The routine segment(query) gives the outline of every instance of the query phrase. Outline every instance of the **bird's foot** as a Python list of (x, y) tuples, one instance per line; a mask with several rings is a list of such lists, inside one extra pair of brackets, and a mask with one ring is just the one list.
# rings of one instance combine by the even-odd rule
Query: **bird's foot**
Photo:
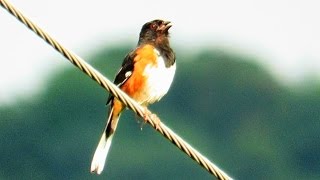
[(144, 119), (144, 123), (147, 123), (148, 119), (148, 117), (154, 121), (156, 130), (159, 130), (160, 129), (160, 125), (161, 121), (159, 117), (155, 114), (151, 113), (145, 106), (144, 110), (144, 114), (143, 119)]

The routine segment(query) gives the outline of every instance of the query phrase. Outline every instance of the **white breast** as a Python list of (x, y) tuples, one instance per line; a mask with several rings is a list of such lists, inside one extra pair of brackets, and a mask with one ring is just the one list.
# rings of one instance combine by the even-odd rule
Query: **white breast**
[(157, 67), (149, 65), (145, 68), (144, 72), (144, 76), (148, 77), (145, 90), (146, 97), (148, 97), (144, 103), (150, 103), (150, 104), (161, 99), (168, 91), (170, 87), (173, 80), (176, 68), (176, 64), (173, 64), (173, 65), (169, 67), (165, 67), (165, 63), (163, 58), (161, 57), (159, 51), (155, 50), (158, 55), (158, 65)]

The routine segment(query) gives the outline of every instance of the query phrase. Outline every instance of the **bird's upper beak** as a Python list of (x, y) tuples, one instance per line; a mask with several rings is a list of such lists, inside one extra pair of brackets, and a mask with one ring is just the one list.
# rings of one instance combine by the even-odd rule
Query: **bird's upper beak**
[(165, 23), (164, 21), (158, 29), (160, 31), (164, 32), (168, 32), (169, 28), (170, 29), (172, 25), (170, 21), (165, 21)]

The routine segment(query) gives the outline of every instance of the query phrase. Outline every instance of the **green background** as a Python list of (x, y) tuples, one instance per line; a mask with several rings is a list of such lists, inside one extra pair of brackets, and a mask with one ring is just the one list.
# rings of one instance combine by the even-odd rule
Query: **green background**
[[(176, 48), (177, 69), (174, 81), (168, 94), (159, 102), (149, 108), (160, 117), (162, 121), (208, 158), (236, 179), (320, 179), (320, 112), (320, 85), (313, 79), (308, 79), (299, 85), (288, 87), (276, 79), (261, 65), (257, 64), (254, 57), (239, 54), (224, 49), (208, 48), (202, 51), (192, 53), (188, 50)], [(211, 175), (148, 125), (142, 127), (138, 117), (128, 110), (123, 113), (102, 175), (98, 176), (89, 173), (90, 163), (104, 126), (107, 114), (106, 100), (109, 94), (97, 84), (77, 69), (71, 65), (56, 72), (47, 80), (45, 89), (41, 94), (26, 100), (21, 100), (14, 104), (0, 107), (0, 179), (170, 179), (212, 179)], [(132, 47), (119, 45), (112, 48), (105, 48), (93, 53), (89, 58), (92, 65), (112, 80), (119, 68), (125, 55)]]

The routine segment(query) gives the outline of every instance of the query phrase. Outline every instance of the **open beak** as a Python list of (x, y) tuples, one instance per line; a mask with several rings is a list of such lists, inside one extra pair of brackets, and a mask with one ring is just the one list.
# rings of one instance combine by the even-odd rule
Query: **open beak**
[(168, 31), (171, 27), (172, 25), (170, 21), (165, 21), (165, 22), (161, 24), (161, 26), (157, 29), (160, 31), (164, 32), (168, 32)]

